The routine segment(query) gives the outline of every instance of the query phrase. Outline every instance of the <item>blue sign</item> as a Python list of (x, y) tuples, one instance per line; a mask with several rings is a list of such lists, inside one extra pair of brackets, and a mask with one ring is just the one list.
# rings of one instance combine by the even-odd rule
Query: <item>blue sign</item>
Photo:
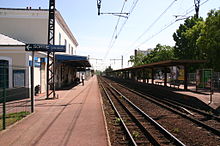
[[(40, 67), (41, 65), (41, 63), (39, 62), (34, 61), (34, 66), (36, 67)], [(31, 61), (29, 61), (29, 66), (32, 66), (33, 62)]]
[(25, 51), (39, 51), (54, 52), (65, 52), (66, 50), (66, 46), (64, 45), (53, 45), (39, 44), (26, 44), (25, 49)]
[(66, 46), (64, 45), (49, 45), (50, 51), (53, 52), (66, 52)]
[(49, 50), (49, 46), (44, 44), (26, 44), (25, 47), (25, 51), (48, 51)]

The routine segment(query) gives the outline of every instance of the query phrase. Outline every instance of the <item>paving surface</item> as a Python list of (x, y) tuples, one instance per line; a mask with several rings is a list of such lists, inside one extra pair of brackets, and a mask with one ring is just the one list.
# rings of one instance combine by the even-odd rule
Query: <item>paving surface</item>
[[(214, 109), (218, 110), (219, 112), (220, 108), (220, 92), (216, 92), (218, 91), (214, 92), (211, 96), (209, 91), (204, 92), (204, 91), (200, 93), (193, 92), (189, 90), (190, 91), (176, 91), (174, 92), (179, 93), (195, 97), (200, 100)], [(183, 90), (183, 87), (179, 87), (182, 88)], [(193, 89), (192, 89), (193, 91), (195, 90)]]
[(59, 98), (54, 100), (45, 100), (45, 97), (37, 98), (35, 104), (35, 113), (29, 116), (21, 121), (10, 127), (6, 130), (0, 132), (0, 146), (6, 146), (10, 145), (15, 146), (28, 146), (32, 145), (47, 146), (104, 146), (108, 145), (107, 137), (101, 105), (101, 101), (100, 92), (98, 86), (97, 78), (95, 76), (86, 82), (84, 86), (80, 85), (70, 89), (66, 90), (61, 90), (56, 92), (59, 96)]
[[(197, 92), (194, 91), (196, 91), (196, 87), (194, 86), (188, 86), (188, 89), (190, 90), (184, 91), (185, 90), (179, 91), (181, 90), (174, 91), (174, 92), (190, 96), (194, 97), (200, 100), (206, 104), (214, 109), (215, 109), (220, 112), (220, 93), (219, 91), (215, 91), (212, 95), (210, 95), (210, 91), (206, 91), (202, 90), (204, 91), (201, 90)], [(157, 84), (157, 83), (162, 86), (164, 85), (163, 81), (161, 80), (155, 80), (155, 84)], [(185, 86), (181, 85), (180, 84), (179, 89), (184, 89), (184, 87)], [(169, 83), (167, 84), (168, 88), (170, 86)]]

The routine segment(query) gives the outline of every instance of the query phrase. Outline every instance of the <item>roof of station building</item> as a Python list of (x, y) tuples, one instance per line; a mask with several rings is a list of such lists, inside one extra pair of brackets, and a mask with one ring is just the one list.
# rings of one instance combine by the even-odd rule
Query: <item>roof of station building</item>
[(12, 38), (6, 35), (0, 33), (0, 46), (12, 46), (10, 45), (17, 46), (23, 46), (26, 44), (18, 40)]
[[(39, 17), (42, 16), (38, 14), (33, 16), (34, 15), (29, 14), (29, 13), (33, 12), (31, 13), (44, 13), (48, 14), (46, 13), (50, 10), (48, 9), (42, 9), (40, 6), (38, 9), (30, 7), (25, 7), (27, 8), (0, 8), (0, 10), (2, 14), (2, 15), (4, 18), (6, 14), (9, 15), (19, 15), (25, 18), (26, 17), (25, 14), (27, 15), (28, 14), (30, 15), (35, 18), (35, 17)], [(55, 17), (57, 21), (57, 22), (60, 26), (65, 32), (68, 36), (73, 42), (77, 47), (79, 45), (76, 39), (72, 33), (72, 32), (62, 16), (58, 10), (56, 9)], [(48, 16), (45, 15), (44, 17), (48, 19)]]
[(74, 67), (91, 67), (90, 63), (87, 58), (86, 56), (71, 55), (57, 54), (55, 56), (56, 61), (64, 63), (70, 65)]

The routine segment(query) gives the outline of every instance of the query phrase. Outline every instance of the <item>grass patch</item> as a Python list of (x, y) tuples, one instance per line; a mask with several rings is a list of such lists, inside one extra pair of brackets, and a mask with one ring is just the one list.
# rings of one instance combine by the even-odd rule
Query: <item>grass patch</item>
[(180, 132), (179, 128), (174, 128), (173, 131), (175, 133), (179, 133)]
[(132, 134), (132, 135), (134, 138), (138, 138), (140, 135), (141, 134), (137, 131), (133, 131)]
[(115, 125), (117, 123), (118, 125), (121, 121), (120, 118), (115, 118)]
[[(24, 111), (15, 113), (6, 114), (6, 127), (13, 124), (18, 121), (22, 119), (31, 113), (27, 111)], [(1, 114), (0, 117), (0, 130), (3, 130), (3, 118)]]

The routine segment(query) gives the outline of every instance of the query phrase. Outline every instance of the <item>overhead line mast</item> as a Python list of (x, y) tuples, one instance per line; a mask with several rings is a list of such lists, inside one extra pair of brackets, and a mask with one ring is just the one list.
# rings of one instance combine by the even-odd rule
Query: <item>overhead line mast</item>
[[(128, 18), (129, 13), (115, 12), (117, 13), (113, 12), (109, 12), (105, 13), (101, 12), (101, 0), (97, 0), (97, 1), (98, 15), (103, 14), (108, 14), (120, 17)], [(125, 1), (126, 1), (127, 0), (125, 0)]]
[(98, 11), (98, 15), (100, 15), (101, 4), (101, 0), (97, 0), (97, 5)]
[(195, 7), (196, 15), (195, 15), (197, 19), (199, 16), (199, 10), (200, 4), (200, 0), (194, 0)]
[[(55, 98), (56, 94), (55, 96), (55, 52), (51, 51), (48, 51), (47, 56), (47, 95), (46, 99)], [(48, 44), (50, 45), (54, 45), (55, 41), (55, 0), (50, 0), (49, 3), (49, 11), (48, 28)]]

